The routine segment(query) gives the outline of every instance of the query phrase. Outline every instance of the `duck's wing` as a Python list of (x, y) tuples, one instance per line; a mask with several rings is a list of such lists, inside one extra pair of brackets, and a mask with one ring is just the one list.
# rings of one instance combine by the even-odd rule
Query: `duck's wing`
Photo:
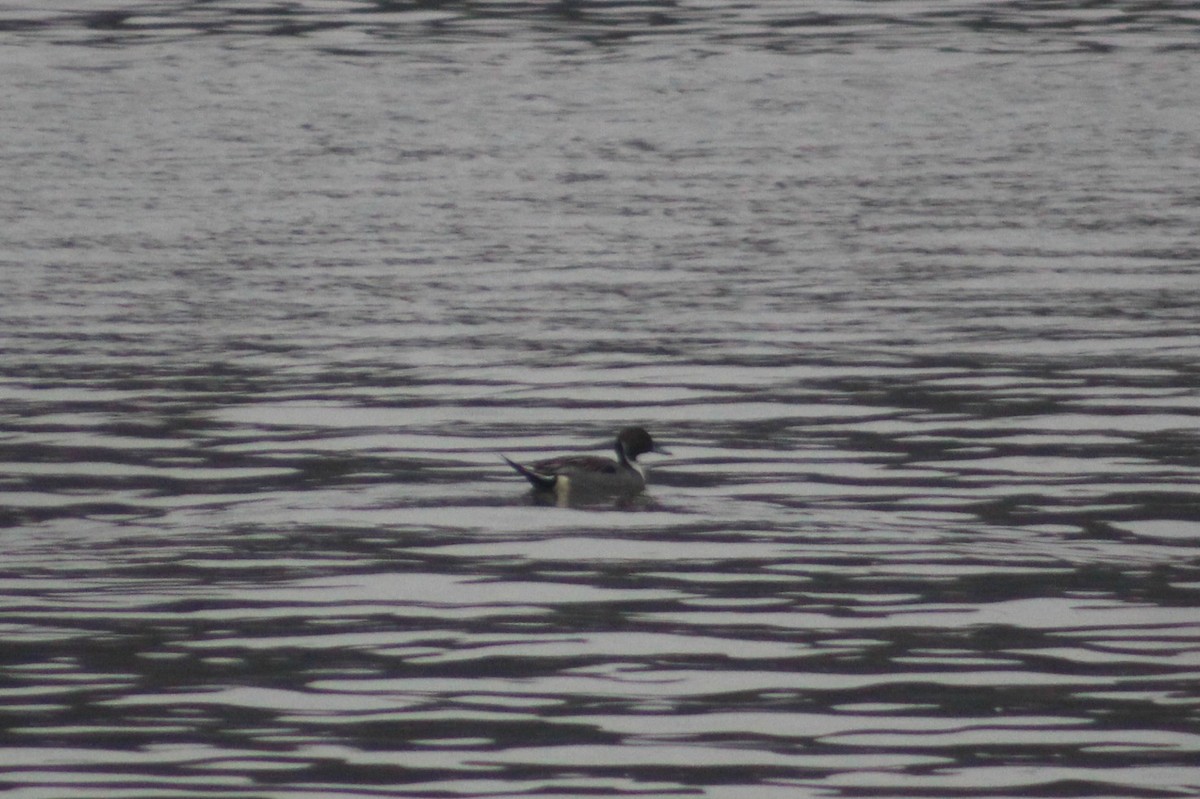
[(566, 456), (543, 460), (527, 465), (517, 463), (503, 455), (500, 455), (511, 467), (528, 480), (535, 489), (549, 491), (556, 490), (560, 475), (566, 481), (575, 476), (586, 474), (616, 474), (619, 470), (618, 464), (611, 459), (598, 456)]
[(547, 475), (568, 474), (572, 472), (583, 472), (595, 474), (615, 474), (618, 470), (618, 464), (612, 459), (598, 456), (580, 455), (559, 457), (540, 461), (532, 464), (529, 468), (538, 473)]

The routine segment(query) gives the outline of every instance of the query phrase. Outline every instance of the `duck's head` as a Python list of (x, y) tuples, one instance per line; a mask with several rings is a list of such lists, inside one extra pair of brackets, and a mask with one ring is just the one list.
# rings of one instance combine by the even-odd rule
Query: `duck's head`
[(636, 460), (639, 455), (649, 452), (664, 454), (670, 453), (660, 446), (656, 446), (650, 434), (643, 428), (639, 426), (632, 426), (622, 429), (618, 434), (616, 444), (618, 455), (630, 461)]

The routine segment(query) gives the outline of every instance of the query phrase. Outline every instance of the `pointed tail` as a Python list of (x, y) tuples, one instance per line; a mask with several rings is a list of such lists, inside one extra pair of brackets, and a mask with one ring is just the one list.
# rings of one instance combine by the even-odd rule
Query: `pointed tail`
[(501, 456), (510, 466), (529, 481), (534, 488), (541, 490), (553, 490), (557, 480), (557, 476), (542, 474), (534, 471), (525, 466), (515, 462), (503, 455)]

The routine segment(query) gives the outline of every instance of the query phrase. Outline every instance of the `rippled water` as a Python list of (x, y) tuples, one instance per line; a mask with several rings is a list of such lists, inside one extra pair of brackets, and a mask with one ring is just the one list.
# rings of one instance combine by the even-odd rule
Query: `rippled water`
[[(77, 3), (0, 6), (0, 175), (0, 784), (14, 799), (88, 797), (674, 796), (783, 797), (1188, 796), (1200, 791), (1200, 164), (1197, 4), (576, 2)], [(649, 491), (635, 502), (556, 509), (534, 503), (500, 458), (607, 449), (615, 428), (644, 423), (675, 455), (652, 463)]]

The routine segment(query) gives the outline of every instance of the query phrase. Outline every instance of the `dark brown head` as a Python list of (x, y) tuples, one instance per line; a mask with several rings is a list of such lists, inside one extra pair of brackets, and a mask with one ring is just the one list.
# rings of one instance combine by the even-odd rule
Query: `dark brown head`
[(663, 454), (669, 454), (666, 450), (655, 445), (650, 435), (644, 428), (637, 426), (623, 428), (618, 434), (616, 444), (617, 456), (622, 460), (634, 461), (639, 455), (649, 452), (655, 452)]

